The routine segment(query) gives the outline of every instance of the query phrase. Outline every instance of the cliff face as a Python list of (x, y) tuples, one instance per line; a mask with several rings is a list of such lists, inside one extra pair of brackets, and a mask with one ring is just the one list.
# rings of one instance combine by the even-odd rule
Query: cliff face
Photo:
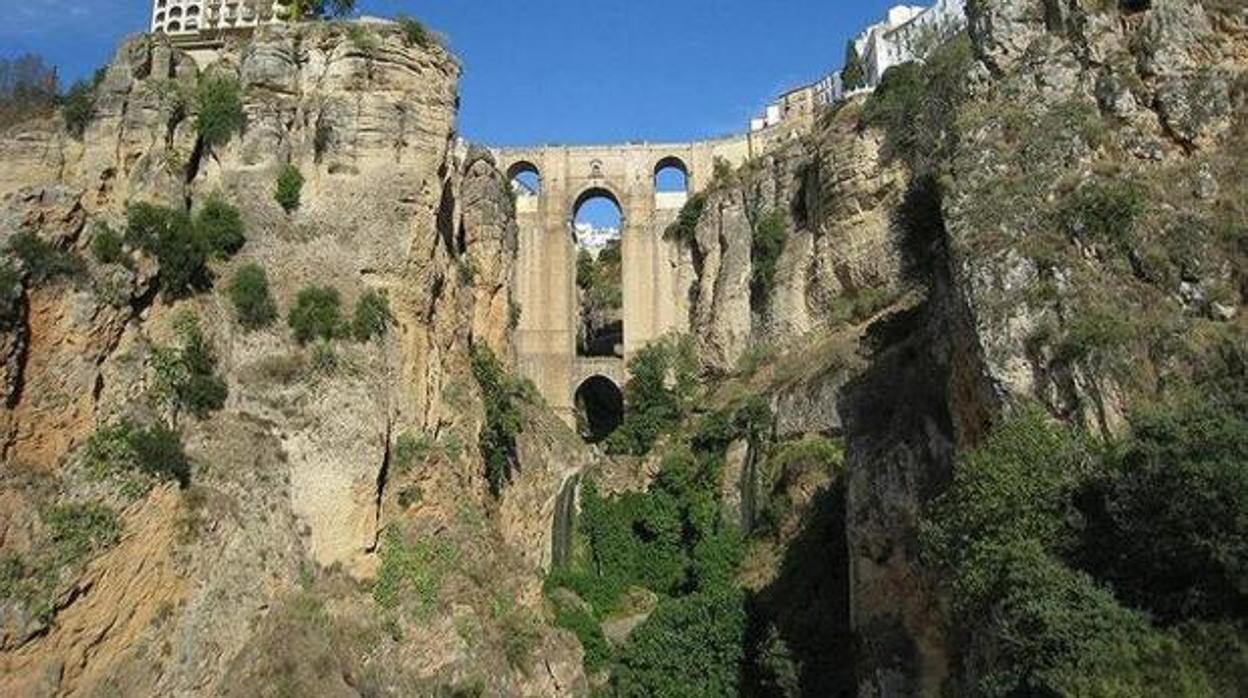
[[(96, 93), (95, 112), (81, 141), (62, 135), (58, 124), (29, 124), (0, 136), (0, 236), (28, 233), (86, 261), (71, 280), (27, 281), (4, 298), (2, 453), (0, 550), (6, 555), (6, 583), (16, 583), (49, 534), (48, 507), (90, 499), (120, 512), (120, 540), (92, 560), (82, 556), (54, 570), (46, 608), (7, 602), (0, 610), (0, 692), (15, 695), (88, 694), (105, 689), (137, 694), (219, 693), (281, 678), (284, 667), (234, 660), (249, 653), (274, 658), (288, 639), (295, 686), (319, 659), (339, 673), (349, 694), (366, 682), (408, 682), (411, 687), (473, 683), (528, 693), (564, 693), (583, 680), (573, 644), (535, 624), (547, 660), (541, 673), (497, 649), (504, 617), (489, 611), (494, 593), (511, 598), (527, 619), (539, 598), (535, 568), (545, 554), (527, 537), (477, 529), (491, 506), (476, 439), (486, 416), (468, 363), (469, 347), (489, 347), (506, 363), (511, 355), (511, 279), (517, 232), (508, 185), (485, 152), (455, 145), (458, 66), (447, 51), (409, 44), (394, 26), (319, 24), (268, 28), (226, 46), (209, 66), (149, 36), (130, 39), (119, 49)], [(83, 472), (84, 443), (105, 426), (151, 414), (156, 346), (174, 343), (178, 320), (189, 311), (197, 315), (229, 390), (224, 409), (203, 420), (184, 416), (177, 424), (193, 466), (188, 489), (158, 486), (145, 496), (119, 490)], [(96, 261), (89, 247), (101, 223), (124, 230), (126, 206), (145, 201), (197, 212), (212, 198), (238, 207), (248, 235), (240, 254), (210, 266), (219, 291), (172, 302), (157, 293), (155, 261), (136, 254), (128, 265)], [(330, 637), (345, 624), (376, 636), (383, 617), (353, 580), (377, 575), (384, 528), (395, 525), (417, 540), (452, 540), (475, 549), (491, 575), (455, 592), (456, 620), (418, 625), (391, 620), (390, 639), (357, 652)], [(337, 289), (347, 312), (367, 290), (385, 294), (394, 321), (383, 339), (300, 348), (282, 321), (250, 333), (239, 326), (223, 288), (238, 268), (251, 262), (263, 266), (282, 315), (310, 284)], [(210, 145), (199, 136), (197, 86), (206, 76), (227, 76), (240, 85), (246, 125), (225, 144)], [(563, 471), (578, 465), (550, 456), (550, 441), (523, 450), (513, 498), (554, 502)], [(305, 178), (298, 210), (286, 214), (273, 198), (278, 173), (290, 164)], [(511, 515), (514, 530), (543, 525), (540, 508)], [(458, 566), (448, 570), (446, 585), (468, 573)], [(299, 646), (309, 622), (322, 629)], [(458, 632), (468, 616), (477, 633)]]
[[(705, 359), (716, 372), (773, 365), (755, 388), (771, 394), (780, 436), (819, 431), (846, 439), (845, 540), (847, 551), (847, 613), (858, 647), (855, 671), (862, 695), (937, 695), (955, 679), (957, 649), (932, 572), (918, 562), (918, 523), (928, 504), (947, 484), (957, 456), (976, 445), (999, 416), (1019, 403), (1039, 403), (1053, 416), (1108, 436), (1122, 431), (1128, 408), (1172, 393), (1233, 358), (1244, 342), (1245, 259), (1239, 235), (1244, 228), (1245, 18), (1236, 6), (1156, 0), (1140, 10), (1094, 7), (1089, 3), (1030, 0), (971, 1), (969, 31), (918, 73), (919, 89), (910, 84), (841, 106), (810, 135), (712, 187), (691, 248), (698, 274), (691, 319)], [(768, 293), (751, 301), (750, 285), (767, 253), (759, 250), (760, 223), (769, 211), (781, 211), (787, 233)], [(768, 348), (796, 345), (807, 366), (793, 373)], [(808, 350), (820, 336), (847, 342), (848, 350), (825, 356)], [(906, 89), (925, 98), (904, 108)]]

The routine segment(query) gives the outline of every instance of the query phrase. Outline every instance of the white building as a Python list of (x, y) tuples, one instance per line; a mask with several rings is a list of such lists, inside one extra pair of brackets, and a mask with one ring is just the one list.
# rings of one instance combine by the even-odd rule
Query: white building
[(889, 9), (883, 20), (870, 26), (852, 40), (863, 63), (866, 76), (866, 86), (850, 93), (845, 90), (840, 71), (833, 72), (816, 82), (789, 92), (768, 106), (764, 116), (751, 120), (751, 132), (757, 132), (777, 125), (793, 116), (792, 95), (810, 92), (810, 99), (816, 107), (831, 105), (854, 95), (874, 89), (889, 68), (911, 61), (922, 61), (939, 45), (966, 26), (965, 4), (967, 0), (938, 0), (930, 7), (899, 5)]
[(154, 0), (150, 32), (167, 34), (173, 37), (194, 37), (205, 33), (212, 34), (225, 31), (251, 28), (263, 24), (283, 21), (286, 17), (288, 0)]

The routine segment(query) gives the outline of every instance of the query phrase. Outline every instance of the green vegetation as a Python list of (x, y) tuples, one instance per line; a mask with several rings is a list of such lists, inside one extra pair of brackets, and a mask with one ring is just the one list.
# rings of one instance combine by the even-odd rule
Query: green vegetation
[(409, 543), (404, 534), (392, 527), (386, 529), (380, 550), (381, 566), (372, 590), (374, 600), (380, 608), (387, 612), (402, 611), (417, 619), (426, 619), (438, 608), (442, 583), (445, 575), (458, 563), (460, 554), (458, 549), (443, 539), (425, 540)]
[(681, 242), (687, 246), (692, 245), (695, 237), (697, 225), (703, 214), (706, 204), (706, 195), (700, 192), (689, 196), (680, 211), (676, 220), (668, 226), (664, 234), (667, 239)]
[[(556, 624), (574, 631), (586, 649), (586, 665), (590, 672), (610, 666), (615, 695), (729, 695), (737, 693), (745, 645), (746, 609), (735, 579), (745, 545), (735, 523), (722, 517), (718, 489), (727, 448), (736, 438), (757, 439), (772, 421), (770, 411), (762, 401), (752, 401), (737, 409), (704, 415), (680, 445), (673, 445), (661, 460), (657, 476), (646, 492), (627, 492), (603, 498), (592, 480), (584, 485), (581, 496), (581, 513), (574, 530), (584, 543), (575, 547), (571, 564), (552, 570), (544, 589), (556, 605)], [(629, 614), (637, 587), (659, 594), (658, 606), (648, 620), (636, 630), (629, 643), (614, 656), (601, 637), (601, 621), (615, 614)], [(559, 589), (571, 591), (586, 605), (578, 605)], [(683, 672), (674, 670), (677, 664), (688, 664)]]
[(403, 475), (411, 471), (415, 466), (424, 461), (432, 454), (434, 445), (429, 436), (425, 434), (414, 435), (409, 432), (402, 432), (395, 441), (392, 453), (392, 464), (396, 475)]
[(135, 475), (141, 476), (139, 480), (128, 483), (126, 489), (134, 493), (140, 493), (150, 486), (152, 478), (175, 481), (184, 488), (190, 484), (191, 465), (184, 452), (180, 438), (176, 433), (161, 425), (143, 427), (132, 421), (124, 420), (113, 424), (99, 427), (86, 444), (84, 461), (88, 474), (97, 479), (116, 477), (128, 478)]
[(358, 342), (366, 342), (378, 337), (383, 337), (393, 319), (386, 296), (375, 290), (370, 289), (361, 295), (356, 304), (351, 328), (353, 335)]
[(846, 91), (850, 91), (866, 87), (867, 79), (866, 68), (853, 39), (847, 42), (841, 77), (843, 87)]
[(0, 602), (15, 602), (27, 608), (33, 616), (46, 624), (56, 612), (56, 602), (61, 591), (60, 582), (62, 570), (83, 565), (93, 556), (113, 546), (119, 541), (122, 530), (120, 518), (114, 510), (103, 504), (91, 502), (58, 504), (46, 508), (40, 514), (43, 524), (41, 538), (34, 541), (29, 555), (0, 554)]
[(474, 345), (471, 355), (471, 368), (485, 404), (486, 419), (479, 436), (480, 451), (485, 461), (486, 477), (495, 496), (499, 496), (504, 488), (510, 481), (517, 464), (515, 438), (523, 428), (523, 416), (518, 405), (525, 397), (525, 391), (521, 383), (507, 373), (492, 351), (486, 345)]
[(301, 204), (301, 195), (304, 179), (298, 168), (292, 164), (286, 164), (279, 173), (276, 183), (274, 198), (288, 215), (299, 208)]
[(955, 143), (957, 130), (948, 126), (956, 122), (958, 108), (966, 99), (968, 69), (974, 59), (970, 41), (964, 33), (951, 39), (935, 51), (926, 63), (911, 62), (889, 68), (863, 107), (861, 118), (863, 124), (884, 129), (891, 153), (907, 161), (916, 173), (926, 173), (947, 160)]
[(194, 234), (209, 255), (219, 259), (228, 259), (238, 252), (246, 241), (244, 225), (239, 210), (225, 203), (220, 197), (213, 195), (207, 200), (196, 214), (193, 222)]
[(751, 305), (755, 310), (760, 309), (773, 290), (777, 262), (783, 250), (788, 235), (787, 224), (783, 211), (772, 210), (759, 217), (752, 227), (751, 248)]
[(306, 344), (314, 339), (329, 341), (342, 334), (344, 328), (341, 316), (341, 299), (337, 289), (320, 286), (309, 286), (298, 292), (294, 306), (289, 310), (288, 323), (294, 334), (295, 339), (301, 344)]
[(128, 260), (124, 248), (124, 241), (122, 235), (118, 233), (111, 227), (103, 223), (98, 223), (91, 241), (92, 256), (101, 264), (126, 264)]
[(639, 627), (622, 653), (611, 677), (615, 696), (645, 698), (652, 696), (736, 696), (739, 691), (741, 664), (744, 658), (745, 613), (743, 593), (731, 588), (719, 588), (663, 602), (650, 618)]
[(201, 76), (196, 93), (198, 111), (196, 121), (196, 129), (205, 146), (212, 148), (225, 145), (233, 135), (242, 131), (245, 121), (240, 85), (235, 77), (223, 75)]
[(1096, 181), (1085, 185), (1065, 199), (1063, 207), (1059, 215), (1066, 230), (1072, 237), (1093, 243), (1109, 245), (1116, 250), (1125, 254), (1133, 251), (1136, 243), (1133, 233), (1137, 221), (1144, 212), (1144, 193), (1138, 185), (1122, 177), (1107, 181)]
[(31, 232), (23, 231), (10, 237), (5, 248), (6, 253), (19, 260), (27, 278), (33, 284), (42, 284), (61, 277), (75, 278), (83, 274), (85, 270), (83, 260), (71, 251), (64, 250), (43, 240)]
[(234, 275), (227, 289), (228, 295), (234, 307), (237, 321), (246, 329), (254, 331), (270, 326), (277, 317), (278, 313), (276, 303), (270, 291), (267, 275), (263, 267), (253, 262), (239, 268)]
[(402, 31), (406, 45), (424, 48), (430, 48), (438, 44), (436, 36), (420, 21), (410, 16), (401, 14), (396, 18)]
[(1070, 695), (1215, 695), (1247, 678), (1245, 662), (1225, 659), (1248, 650), (1241, 623), (1248, 598), (1242, 584), (1248, 560), (1248, 394), (1241, 380), (1189, 401), (1145, 410), (1133, 417), (1131, 437), (1104, 449), (1064, 427), (1049, 423), (1040, 411), (1025, 411), (1002, 424), (982, 447), (960, 460), (952, 486), (938, 501), (923, 526), (923, 554), (943, 571), (954, 603), (954, 623), (966, 632), (965, 663), (977, 671), (963, 678), (965, 692), (976, 695), (1029, 694)]
[(211, 287), (212, 275), (207, 265), (210, 258), (228, 258), (240, 249), (245, 240), (241, 218), (236, 209), (214, 197), (207, 201), (194, 220), (183, 211), (145, 203), (131, 204), (127, 212), (126, 242), (156, 258), (160, 266), (160, 278), (163, 292), (168, 299), (182, 298)]
[(94, 113), (96, 91), (106, 74), (106, 70), (102, 68), (95, 72), (91, 80), (79, 80), (72, 85), (61, 101), (61, 109), (67, 130), (74, 138), (82, 138), (89, 122)]
[[(606, 440), (606, 448), (610, 453), (640, 455), (646, 454), (660, 435), (674, 428), (687, 411), (698, 367), (692, 343), (688, 338), (670, 338), (647, 345), (629, 361), (630, 378), (624, 389), (626, 407), (625, 422)], [(669, 376), (674, 379), (669, 386)]]
[(213, 412), (222, 408), (228, 395), (228, 388), (224, 379), (216, 375), (217, 361), (214, 347), (203, 333), (197, 317), (192, 314), (183, 314), (175, 322), (180, 346), (170, 347), (155, 347), (153, 353), (153, 363), (155, 371), (155, 392), (169, 407), (175, 416), (183, 409), (200, 419), (204, 419)]
[(371, 31), (368, 27), (358, 23), (349, 23), (347, 27), (348, 38), (354, 48), (370, 58), (380, 47), (380, 40), (376, 34)]

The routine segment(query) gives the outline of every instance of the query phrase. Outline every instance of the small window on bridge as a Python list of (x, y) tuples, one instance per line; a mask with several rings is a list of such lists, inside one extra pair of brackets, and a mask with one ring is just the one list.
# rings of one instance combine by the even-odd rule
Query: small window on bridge
[(541, 175), (537, 167), (531, 163), (522, 161), (511, 166), (508, 175), (513, 190), (518, 197), (538, 197), (541, 192)]
[(668, 157), (658, 162), (655, 167), (654, 180), (655, 192), (660, 193), (687, 193), (689, 184), (689, 176), (688, 169), (682, 160), (675, 157)]

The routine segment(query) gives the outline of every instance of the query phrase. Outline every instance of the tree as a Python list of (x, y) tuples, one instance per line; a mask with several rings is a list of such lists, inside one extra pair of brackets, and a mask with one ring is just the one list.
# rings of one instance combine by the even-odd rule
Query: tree
[(235, 308), (237, 320), (245, 328), (251, 330), (259, 329), (270, 325), (277, 315), (277, 307), (270, 291), (266, 272), (260, 265), (252, 263), (241, 267), (234, 276), (228, 288), (228, 294)]
[(340, 317), (341, 298), (337, 290), (329, 287), (311, 286), (300, 291), (296, 298), (295, 304), (289, 312), (288, 323), (294, 333), (296, 340), (301, 344), (306, 344), (313, 339), (331, 340), (343, 332), (343, 324)]
[(282, 169), (277, 179), (274, 197), (286, 213), (290, 213), (299, 208), (301, 201), (301, 195), (304, 179), (298, 168), (292, 164), (286, 164)]
[(866, 67), (858, 52), (855, 41), (851, 39), (847, 43), (844, 65), (841, 75), (843, 88), (847, 91), (851, 91), (867, 86)]
[(289, 0), (285, 3), (288, 8), (288, 18), (294, 19), (317, 18), (328, 16), (345, 16), (355, 10), (355, 0)]

